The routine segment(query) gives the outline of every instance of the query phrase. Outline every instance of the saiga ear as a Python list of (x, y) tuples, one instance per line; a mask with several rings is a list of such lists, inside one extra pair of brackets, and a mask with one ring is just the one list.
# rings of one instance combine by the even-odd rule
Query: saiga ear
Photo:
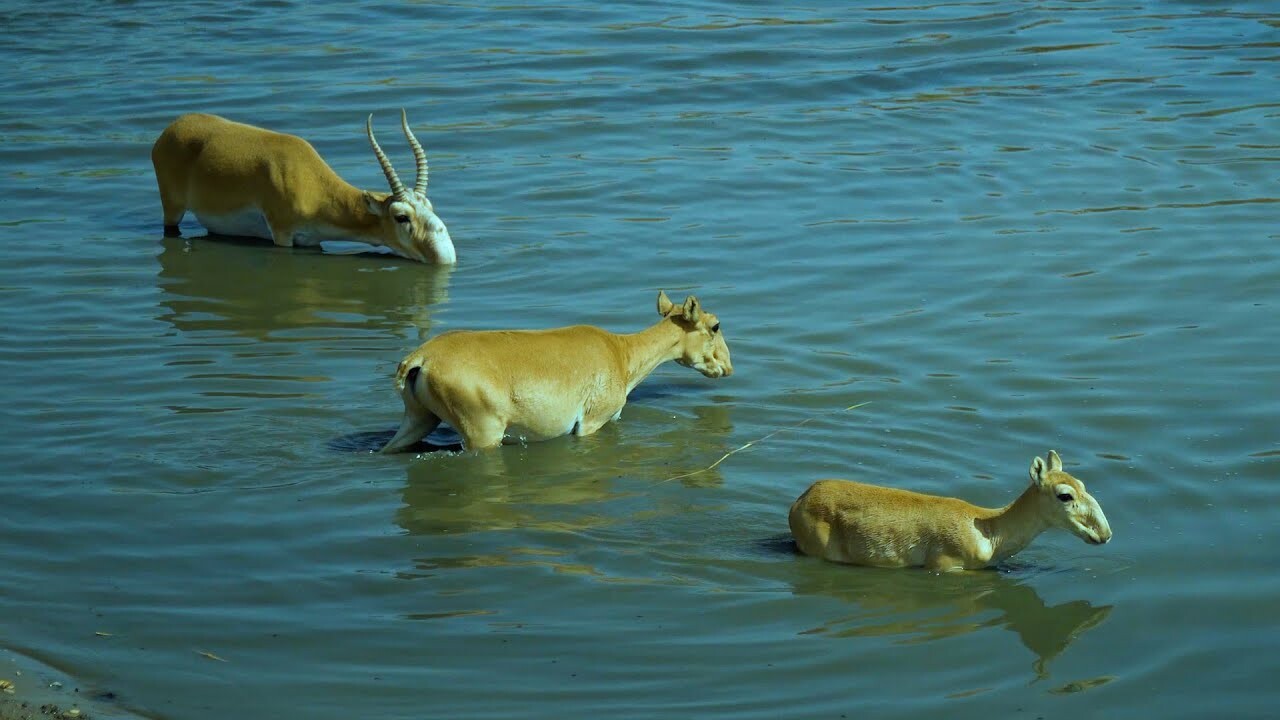
[(368, 212), (375, 215), (381, 215), (383, 212), (383, 203), (388, 195), (382, 194), (376, 194), (372, 192), (364, 191), (363, 196)]
[(665, 293), (665, 291), (660, 291), (657, 300), (657, 308), (658, 314), (664, 317), (670, 313), (674, 305)]
[(1061, 472), (1063, 469), (1063, 464), (1058, 454), (1054, 450), (1050, 450), (1047, 456), (1049, 471), (1054, 472)]
[(1030, 467), (1029, 474), (1032, 482), (1039, 484), (1043, 482), (1048, 471), (1044, 460), (1039, 457), (1035, 457), (1032, 462)]
[(694, 296), (690, 295), (686, 299), (682, 308), (684, 317), (691, 323), (697, 323), (701, 316), (700, 306), (697, 300)]

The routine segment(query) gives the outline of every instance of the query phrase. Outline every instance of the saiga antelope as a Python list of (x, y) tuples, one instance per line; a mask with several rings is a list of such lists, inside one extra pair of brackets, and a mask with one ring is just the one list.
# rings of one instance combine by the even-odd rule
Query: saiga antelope
[(629, 392), (661, 364), (671, 359), (715, 379), (733, 374), (730, 356), (717, 316), (705, 311), (695, 297), (689, 296), (682, 305), (676, 305), (661, 291), (656, 304), (661, 319), (648, 329), (632, 334), (615, 334), (593, 326), (582, 325), (545, 330), (447, 332), (429, 340), (399, 363), (395, 383), (404, 404), (403, 423), (381, 452), (401, 451), (419, 441), (444, 421), (460, 433), (465, 449), (496, 447), (508, 436), (534, 442), (567, 434), (589, 435), (620, 415)]
[(1023, 549), (1044, 530), (1055, 527), (1067, 530), (1091, 544), (1105, 544), (1113, 535), (1099, 503), (1087, 492), (1083, 483), (1063, 470), (1062, 460), (1050, 449), (1046, 461), (1036, 456), (1030, 465), (1031, 484), (1014, 502), (1000, 509), (985, 509), (958, 499), (842, 480), (819, 480), (791, 505), (788, 524), (801, 552), (835, 562), (891, 568), (915, 566), (940, 571), (983, 568), (998, 563)]
[(390, 186), (390, 194), (357, 189), (338, 176), (307, 141), (292, 135), (275, 132), (207, 114), (182, 114), (162, 132), (152, 147), (152, 159), (161, 198), (165, 233), (179, 235), (178, 224), (189, 209), (210, 233), (271, 239), (277, 246), (315, 246), (325, 239), (348, 239), (386, 247), (401, 256), (423, 262), (454, 264), (457, 256), (448, 231), (427, 197), (428, 165), (425, 152), (410, 129), (402, 109), (402, 128), (415, 157), (417, 175), (413, 189), (406, 189), (374, 137), (371, 114), (366, 123), (367, 138)]

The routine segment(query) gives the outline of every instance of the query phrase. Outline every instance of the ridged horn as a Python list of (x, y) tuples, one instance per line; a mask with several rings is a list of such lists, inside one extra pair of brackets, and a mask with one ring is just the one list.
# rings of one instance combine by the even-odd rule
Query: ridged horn
[(376, 141), (372, 127), (372, 114), (369, 114), (367, 122), (367, 134), (373, 150), (380, 164), (392, 191), (393, 196), (400, 201), (404, 201), (406, 197), (406, 191), (388, 158)]
[(416, 164), (416, 176), (414, 188), (415, 193), (425, 196), (428, 182), (428, 164), (425, 151), (411, 130), (407, 120), (407, 114), (402, 107), (402, 129), (413, 152)]

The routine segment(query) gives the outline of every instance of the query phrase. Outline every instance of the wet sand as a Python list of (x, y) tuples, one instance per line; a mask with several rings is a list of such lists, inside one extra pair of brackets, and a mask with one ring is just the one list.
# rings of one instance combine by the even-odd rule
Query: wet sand
[(54, 717), (63, 720), (82, 720), (110, 718), (114, 720), (142, 720), (140, 716), (118, 705), (114, 693), (96, 688), (92, 690), (60, 671), (22, 654), (0, 648), (0, 720), (47, 720)]
[(7, 680), (15, 684), (0, 692), (0, 720), (33, 720), (53, 718), (70, 719), (74, 718), (85, 719), (94, 717), (93, 713), (81, 707), (74, 694), (64, 692), (56, 693), (59, 697), (50, 697), (55, 692), (48, 688), (36, 689), (33, 693), (32, 688), (25, 688), (25, 683), (21, 684), (6, 677), (0, 677), (0, 684)]
[(16, 695), (5, 694), (0, 700), (0, 720), (32, 720), (52, 718), (90, 718), (89, 714), (74, 708), (63, 709), (59, 706), (50, 704), (40, 705), (18, 699)]

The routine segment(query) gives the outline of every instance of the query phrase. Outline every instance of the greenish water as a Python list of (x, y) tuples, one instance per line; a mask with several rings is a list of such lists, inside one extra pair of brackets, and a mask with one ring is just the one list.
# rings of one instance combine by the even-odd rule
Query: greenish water
[[(147, 714), (170, 718), (673, 717), (1275, 717), (1277, 633), (1277, 355), (1280, 14), (1268, 3), (983, 2), (855, 8), (846, 3), (528, 4), (138, 3), (8, 5), (0, 30), (0, 337), (0, 646), (31, 655)], [(403, 354), (442, 329), (597, 324), (622, 332), (649, 324), (656, 290), (695, 294), (722, 319), (736, 374), (718, 381), (670, 364), (637, 389), (621, 420), (596, 435), (478, 454), (370, 455), (401, 416), (390, 377)], [(206, 239), (190, 219), (181, 238), (165, 239), (148, 154), (151, 141), (179, 113), (199, 109), (305, 136), (352, 183), (376, 189), (384, 182), (362, 133), (369, 111), (388, 127), (403, 106), (431, 157), (431, 199), (458, 247), (457, 269), (439, 270), (337, 244), (321, 252)], [(1103, 505), (1116, 536), (1103, 548), (1048, 534), (999, 571), (951, 576), (833, 566), (795, 555), (786, 537), (787, 505), (817, 477), (844, 476), (1001, 505), (1023, 488), (1030, 459), (1054, 447)]]

